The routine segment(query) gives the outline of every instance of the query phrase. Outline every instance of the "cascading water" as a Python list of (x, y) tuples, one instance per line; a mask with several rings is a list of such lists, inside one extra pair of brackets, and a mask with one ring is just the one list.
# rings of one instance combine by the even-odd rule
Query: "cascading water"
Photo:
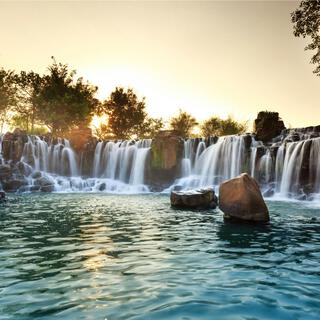
[(185, 142), (185, 148), (184, 157), (182, 165), (182, 173), (184, 176), (176, 182), (184, 188), (193, 188), (218, 185), (222, 181), (236, 176), (241, 173), (245, 159), (244, 136), (226, 136), (218, 139), (217, 142), (206, 147), (205, 143), (202, 139), (198, 144), (197, 147), (194, 146), (195, 140), (190, 139)]
[(125, 191), (138, 192), (144, 192), (149, 190), (144, 184), (144, 178), (145, 164), (150, 148), (152, 140), (150, 139), (145, 139), (136, 142), (132, 141), (123, 141), (115, 142), (111, 141), (107, 142), (99, 142), (96, 146), (93, 163), (93, 176), (98, 179), (103, 188), (111, 187), (111, 191), (120, 191), (123, 187)]
[(320, 137), (300, 141), (298, 142), (292, 142), (287, 144), (285, 155), (283, 162), (283, 167), (279, 192), (279, 195), (283, 197), (293, 197), (296, 195), (300, 195), (304, 199), (306, 191), (311, 194), (311, 198), (315, 198), (319, 196), (320, 190)]
[[(255, 140), (254, 135), (238, 135), (221, 137), (188, 139), (184, 143), (184, 150), (180, 165), (176, 166), (174, 170), (181, 169), (181, 178), (174, 183), (183, 189), (190, 189), (209, 186), (214, 187), (219, 185), (223, 181), (234, 177), (243, 172), (250, 173), (260, 184), (264, 197), (294, 198), (305, 200), (320, 199), (320, 127), (310, 127), (299, 130), (286, 130), (272, 141), (266, 144)], [(151, 140), (129, 141), (108, 141), (88, 144), (78, 155), (72, 148), (68, 140), (60, 139), (48, 142), (38, 136), (25, 136), (16, 144), (6, 138), (0, 144), (0, 161), (2, 165), (2, 180), (6, 185), (6, 190), (10, 190), (6, 176), (11, 170), (11, 179), (13, 184), (20, 185), (14, 190), (27, 191), (93, 192), (98, 191), (120, 193), (131, 193), (148, 192), (149, 188), (144, 183), (145, 170), (148, 173), (148, 180), (153, 188), (153, 184), (158, 182), (154, 179), (157, 174), (167, 174), (165, 170), (152, 171), (152, 162), (147, 161), (151, 145)], [(175, 156), (180, 157), (180, 146), (176, 154), (170, 154), (176, 150), (168, 148), (166, 157), (172, 160)], [(179, 173), (172, 170), (172, 175)]]
[(261, 187), (262, 191), (265, 196), (272, 196), (284, 198), (292, 197), (300, 199), (320, 199), (320, 137), (312, 138), (312, 134), (308, 133), (299, 134), (294, 131), (294, 139), (307, 139), (299, 141), (291, 141), (289, 136), (283, 136), (281, 141), (265, 146), (262, 142), (256, 141), (252, 135), (250, 146), (246, 146), (245, 139), (249, 135), (220, 137), (217, 141), (213, 141), (206, 147), (204, 140), (189, 139), (184, 142), (184, 157), (182, 160), (182, 177), (176, 181), (174, 185), (179, 185), (180, 188), (189, 189), (209, 186), (213, 187), (217, 186), (223, 181), (234, 177), (243, 172), (247, 172), (257, 180)]
[[(102, 142), (98, 142), (95, 149), (92, 172), (92, 177), (83, 178), (80, 174), (80, 170), (78, 164), (79, 160), (77, 155), (72, 148), (69, 141), (65, 139), (58, 139), (56, 143), (49, 144), (38, 136), (28, 136), (28, 140), (25, 144), (21, 159), (21, 163), (25, 166), (25, 171), (28, 171), (28, 180), (29, 190), (36, 187), (40, 183), (40, 187), (46, 190), (42, 184), (46, 186), (52, 186), (52, 190), (61, 192), (80, 191), (100, 191), (120, 193), (127, 193), (148, 192), (148, 187), (144, 185), (144, 176), (145, 164), (151, 144), (151, 139), (136, 141)], [(42, 179), (39, 183), (39, 176)]]

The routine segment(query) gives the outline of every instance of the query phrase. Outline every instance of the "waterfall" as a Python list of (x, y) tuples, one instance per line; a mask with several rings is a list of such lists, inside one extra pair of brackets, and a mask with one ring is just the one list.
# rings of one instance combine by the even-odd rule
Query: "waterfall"
[[(287, 144), (286, 152), (283, 164), (283, 171), (281, 179), (280, 189), (279, 191), (281, 196), (286, 197), (291, 197), (297, 194), (303, 195), (305, 192), (304, 188), (308, 188), (308, 193), (315, 194), (320, 193), (320, 138), (311, 138), (313, 139), (304, 140), (297, 142), (292, 142)], [(302, 171), (306, 169), (306, 172)], [(309, 171), (308, 174), (305, 173)]]
[(86, 178), (81, 177), (79, 168), (78, 157), (67, 139), (58, 139), (53, 143), (49, 143), (37, 136), (28, 136), (27, 142), (25, 143), (20, 163), (29, 168), (30, 175), (27, 177), (31, 188), (43, 183), (38, 181), (40, 176), (46, 179), (46, 185), (53, 185), (52, 189), (63, 192), (84, 191), (88, 191), (123, 192), (128, 193), (145, 192), (149, 190), (144, 184), (145, 163), (148, 156), (152, 140), (148, 139), (136, 141), (119, 141), (97, 142), (93, 156), (92, 177)]
[(67, 176), (74, 176), (78, 175), (78, 167), (75, 153), (72, 149), (68, 140), (64, 139), (64, 141), (59, 139), (57, 144), (51, 144), (49, 147), (48, 143), (37, 136), (28, 136), (28, 141), (25, 143), (21, 159), (21, 162), (25, 163), (29, 165), (36, 171), (42, 171), (50, 173), (59, 174)]
[(204, 141), (200, 140), (194, 153), (194, 140), (192, 139), (187, 140), (184, 145), (185, 147), (184, 157), (182, 161), (183, 172), (181, 173), (185, 175), (176, 183), (185, 188), (191, 188), (218, 185), (222, 181), (236, 176), (242, 172), (245, 159), (245, 155), (244, 136), (226, 136), (220, 138), (214, 143), (206, 147)]
[(269, 148), (266, 152), (266, 154), (261, 157), (259, 165), (259, 170), (261, 178), (260, 179), (265, 185), (271, 182), (272, 168), (272, 159), (271, 154)]
[(145, 163), (151, 144), (151, 139), (146, 139), (135, 142), (135, 141), (106, 142), (104, 146), (102, 142), (99, 142), (96, 146), (93, 163), (93, 177), (104, 178), (121, 181), (133, 185), (144, 183), (144, 173)]
[(182, 160), (182, 176), (174, 183), (184, 189), (196, 188), (210, 186), (217, 186), (223, 181), (234, 177), (243, 172), (247, 172), (257, 180), (261, 187), (263, 194), (269, 197), (273, 195), (287, 198), (292, 197), (300, 199), (307, 199), (320, 198), (320, 137), (312, 138), (311, 134), (302, 133), (299, 135), (294, 130), (294, 139), (307, 139), (299, 141), (292, 141), (289, 136), (284, 136), (282, 141), (267, 145), (255, 140), (253, 136), (251, 138), (251, 146), (245, 146), (245, 136), (230, 136), (222, 137), (206, 146), (203, 140), (189, 139), (184, 142), (184, 156)]

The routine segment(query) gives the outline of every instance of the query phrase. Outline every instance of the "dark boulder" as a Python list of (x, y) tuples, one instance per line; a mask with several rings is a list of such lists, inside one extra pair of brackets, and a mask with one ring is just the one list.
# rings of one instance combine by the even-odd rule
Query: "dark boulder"
[(11, 176), (12, 176), (12, 167), (11, 169), (10, 165), (0, 165), (0, 180), (6, 179), (7, 178)]
[(170, 198), (172, 207), (186, 209), (184, 208), (191, 209), (208, 209), (210, 208), (215, 209), (217, 206), (218, 200), (215, 194), (213, 189), (207, 188), (208, 189), (203, 189), (183, 191), (172, 191)]
[(13, 179), (7, 180), (2, 182), (2, 186), (5, 191), (10, 192), (15, 192), (19, 190), (19, 188), (20, 188), (27, 185), (29, 183), (23, 178), (20, 179), (16, 178), (18, 179)]
[(274, 138), (280, 135), (282, 131), (282, 130), (286, 129), (283, 122), (279, 116), (279, 113), (275, 112), (271, 112), (264, 111), (260, 112), (259, 111), (257, 118), (254, 123), (256, 138), (264, 142), (269, 142)]
[(269, 221), (269, 214), (268, 209), (261, 194), (260, 189), (256, 181), (247, 174), (241, 174), (240, 176), (226, 181), (221, 184), (219, 190), (219, 207), (224, 213), (224, 217), (227, 219), (231, 219), (250, 222), (265, 222)]

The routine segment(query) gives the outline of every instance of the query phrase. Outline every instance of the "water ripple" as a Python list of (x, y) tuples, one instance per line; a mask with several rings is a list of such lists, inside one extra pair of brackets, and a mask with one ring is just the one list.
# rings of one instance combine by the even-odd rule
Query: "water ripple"
[(64, 194), (31, 195), (11, 196), (8, 203), (0, 207), (0, 319), (190, 319), (319, 319), (320, 313), (320, 228), (319, 209), (297, 203), (269, 202), (271, 223), (265, 226), (240, 225), (224, 222), (220, 211), (176, 211), (170, 208), (167, 196), (151, 194), (146, 195)]

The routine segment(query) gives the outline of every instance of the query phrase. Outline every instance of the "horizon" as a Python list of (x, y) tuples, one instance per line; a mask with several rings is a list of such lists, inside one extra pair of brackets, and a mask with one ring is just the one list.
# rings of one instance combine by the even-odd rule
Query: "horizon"
[[(290, 14), (298, 6), (298, 2), (259, 2), (143, 2), (92, 2), (8, 3), (1, 3), (0, 21), (3, 43), (0, 53), (1, 66), (7, 69), (22, 70), (44, 73), (50, 62), (51, 56), (77, 70), (77, 75), (99, 87), (98, 98), (106, 99), (116, 86), (130, 87), (141, 97), (146, 97), (147, 112), (152, 116), (167, 119), (176, 114), (180, 108), (190, 113), (200, 121), (215, 115), (225, 118), (230, 115), (241, 121), (249, 120), (251, 124), (260, 110), (278, 111), (286, 126), (299, 127), (317, 125), (320, 120), (320, 114), (315, 114), (320, 99), (319, 80), (312, 72), (312, 66), (309, 62), (310, 54), (304, 51), (306, 41), (294, 37)], [(26, 25), (23, 18), (27, 15), (32, 22)], [(11, 28), (4, 28), (11, 23)]]

